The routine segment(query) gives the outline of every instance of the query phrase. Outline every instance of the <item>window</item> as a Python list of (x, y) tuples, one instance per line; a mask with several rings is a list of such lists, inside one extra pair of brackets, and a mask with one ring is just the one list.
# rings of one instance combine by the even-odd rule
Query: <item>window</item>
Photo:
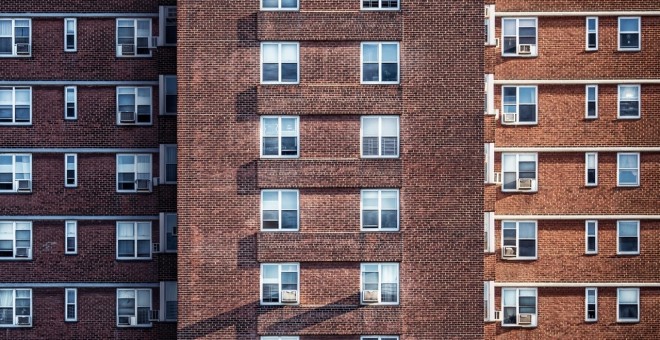
[(618, 119), (633, 119), (640, 118), (641, 114), (641, 102), (640, 97), (641, 89), (640, 85), (618, 85)]
[(502, 301), (503, 315), (502, 326), (505, 327), (526, 326), (535, 327), (537, 323), (537, 288), (502, 288)]
[(151, 259), (151, 222), (117, 222), (117, 260), (147, 259)]
[(0, 192), (31, 192), (32, 185), (31, 182), (31, 155), (27, 154), (0, 154)]
[(150, 327), (151, 323), (149, 319), (151, 307), (151, 289), (117, 289), (117, 327)]
[(495, 149), (494, 143), (484, 143), (484, 168), (485, 174), (484, 183), (495, 183), (494, 158), (494, 147)]
[(586, 17), (586, 51), (598, 51), (598, 17)]
[(537, 102), (537, 86), (502, 86), (502, 94), (503, 98), (502, 103), (503, 107), (502, 124), (537, 124), (537, 111), (538, 107)]
[(151, 47), (151, 19), (117, 19), (117, 48), (116, 57), (150, 57), (152, 54), (150, 47)]
[(264, 84), (297, 84), (299, 81), (299, 43), (262, 43), (261, 46), (261, 82)]
[(503, 37), (502, 52), (502, 56), (537, 56), (537, 18), (502, 18), (502, 33)]
[(299, 209), (299, 194), (297, 190), (263, 190), (261, 194), (261, 207), (262, 211), (261, 218), (262, 230), (268, 230), (295, 231), (299, 229), (298, 213)]
[(504, 259), (525, 260), (533, 260), (537, 259), (537, 221), (502, 221), (502, 256)]
[(161, 184), (176, 184), (177, 180), (177, 144), (163, 144), (160, 148), (160, 180)]
[(65, 288), (65, 322), (77, 322), (77, 288)]
[(589, 220), (585, 222), (585, 235), (586, 239), (585, 246), (586, 247), (585, 252), (587, 254), (598, 254), (598, 221), (594, 220)]
[(159, 39), (159, 45), (170, 46), (175, 46), (177, 43), (177, 6), (159, 6), (159, 30), (160, 34)]
[(161, 300), (160, 305), (161, 306), (160, 319), (166, 321), (176, 321), (178, 317), (178, 310), (177, 285), (177, 281), (167, 281), (165, 282), (161, 282), (160, 287)]
[(598, 118), (598, 85), (586, 85), (586, 108), (585, 119), (593, 119)]
[(639, 221), (617, 221), (617, 255), (640, 255), (640, 226)]
[(363, 116), (361, 120), (362, 146), (361, 144), (362, 153), (362, 157), (369, 158), (395, 158), (399, 156), (399, 116), (383, 116), (379, 117), (369, 116)]
[(617, 156), (618, 161), (617, 164), (617, 186), (640, 186), (640, 153), (618, 153)]
[(640, 293), (639, 288), (617, 288), (617, 322), (639, 322), (640, 306)]
[(399, 84), (399, 42), (365, 42), (361, 44), (362, 74), (362, 84)]
[(32, 95), (30, 87), (0, 87), (0, 125), (31, 125), (31, 112)]
[(395, 231), (399, 229), (399, 190), (361, 190), (361, 214), (362, 230), (387, 231)]
[(641, 17), (620, 17), (618, 20), (618, 27), (619, 33), (618, 38), (618, 51), (637, 51), (641, 50)]
[(77, 119), (77, 86), (67, 86), (64, 91), (65, 97), (65, 120), (73, 120)]
[(31, 19), (0, 19), (0, 57), (29, 57), (31, 54)]
[(160, 98), (159, 107), (159, 111), (161, 115), (173, 115), (177, 114), (178, 91), (177, 86), (177, 75), (161, 75), (159, 81), (159, 100)]
[(261, 336), (260, 340), (299, 340), (299, 337), (297, 336)]
[(399, 340), (399, 337), (397, 336), (363, 336), (359, 339), (362, 340)]
[(77, 52), (77, 19), (73, 18), (64, 18), (64, 44), (65, 42), (64, 51), (67, 52)]
[(152, 91), (151, 87), (117, 87), (117, 124), (122, 125), (131, 125), (135, 124), (142, 125), (148, 125), (152, 124)]
[(32, 327), (32, 289), (0, 289), (0, 327)]
[(299, 157), (299, 118), (294, 116), (266, 116), (261, 118), (261, 156), (265, 158), (294, 158)]
[(485, 15), (484, 19), (485, 37), (485, 46), (492, 46), (497, 45), (495, 34), (495, 5), (485, 5)]
[(261, 304), (267, 305), (270, 304), (279, 304), (292, 303), (297, 304), (299, 300), (299, 263), (285, 263), (283, 264), (261, 264), (261, 282), (262, 286), (261, 293)]
[(495, 220), (494, 218), (495, 216), (494, 212), (484, 212), (484, 252), (491, 253), (495, 252), (495, 231), (494, 233)]
[(361, 0), (361, 5), (362, 3), (361, 10), (399, 10), (399, 0)]
[(149, 154), (119, 154), (117, 157), (117, 192), (140, 192), (138, 191), (150, 192), (152, 188), (151, 177), (152, 179), (152, 156)]
[(596, 186), (598, 182), (597, 177), (598, 179), (598, 173), (597, 169), (598, 165), (598, 153), (585, 153), (585, 186)]
[(65, 239), (66, 237), (65, 246), (65, 254), (72, 255), (77, 254), (78, 251), (77, 246), (77, 221), (65, 221)]
[(511, 154), (503, 153), (502, 156), (503, 182), (502, 187), (502, 191), (537, 191), (537, 154)]
[(261, 10), (298, 10), (298, 0), (261, 0)]
[(494, 101), (494, 74), (485, 74), (485, 96), (484, 113), (487, 115), (495, 115), (496, 113)]
[(597, 288), (585, 288), (585, 322), (597, 322)]
[(176, 252), (177, 250), (178, 229), (177, 222), (177, 213), (160, 213), (160, 232), (161, 238), (160, 242), (162, 247), (164, 244), (164, 250), (167, 252)]
[(77, 154), (65, 154), (65, 187), (77, 187)]
[(363, 304), (399, 304), (399, 263), (363, 263), (361, 266), (361, 300)]
[(32, 253), (31, 249), (32, 239), (32, 226), (31, 222), (22, 222), (0, 221), (0, 260), (28, 260), (32, 259)]

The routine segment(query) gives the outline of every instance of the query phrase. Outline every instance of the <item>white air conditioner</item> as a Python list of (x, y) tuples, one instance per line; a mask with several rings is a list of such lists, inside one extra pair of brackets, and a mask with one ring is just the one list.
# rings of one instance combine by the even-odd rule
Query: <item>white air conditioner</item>
[(514, 246), (504, 246), (502, 250), (502, 257), (516, 257), (517, 253), (517, 248)]
[(17, 56), (18, 55), (30, 55), (31, 53), (31, 45), (28, 43), (17, 43), (19, 44), (15, 44), (15, 48)]
[(503, 122), (506, 123), (515, 123), (517, 119), (517, 113), (505, 113), (501, 116), (503, 116)]
[(119, 51), (121, 56), (131, 55), (135, 55), (135, 44), (121, 44), (117, 47), (119, 47)]
[(154, 243), (152, 244), (153, 252), (155, 253), (160, 252), (160, 243)]
[(496, 184), (501, 184), (502, 182), (502, 173), (498, 172), (494, 172), (496, 173), (493, 173), (493, 183)]
[(19, 247), (21, 248), (16, 248), (16, 252), (15, 257), (27, 258), (30, 257), (30, 248), (26, 247)]
[(502, 321), (502, 311), (494, 311), (494, 315), (492, 320), (495, 321)]
[(16, 319), (16, 325), (31, 325), (31, 317), (29, 316), (17, 316)]
[(136, 182), (136, 187), (137, 191), (150, 191), (150, 186), (151, 180), (147, 179), (138, 179), (134, 182)]
[(373, 303), (378, 302), (379, 295), (379, 291), (377, 290), (364, 290), (363, 292), (362, 301), (366, 303)]
[(533, 314), (519, 314), (518, 317), (518, 324), (521, 325), (532, 325), (533, 323)]
[(135, 123), (136, 117), (135, 112), (131, 111), (124, 111), (120, 112), (120, 122), (123, 123)]
[(518, 54), (521, 55), (531, 55), (535, 54), (536, 50), (536, 45), (530, 44), (521, 44), (519, 45), (518, 46)]
[(534, 187), (534, 179), (523, 178), (519, 178), (517, 183), (518, 185), (518, 190), (532, 190)]
[(281, 295), (281, 302), (286, 303), (293, 303), (297, 302), (298, 291), (296, 290), (282, 290)]
[(130, 316), (118, 316), (118, 325), (122, 325), (127, 326), (134, 325), (138, 324), (135, 322), (137, 321), (136, 317)]
[(17, 190), (19, 191), (26, 192), (30, 192), (32, 191), (32, 187), (31, 180), (25, 179), (21, 179), (17, 180)]
[(149, 313), (149, 321), (152, 322), (156, 321), (156, 322), (160, 320), (159, 311), (160, 310), (150, 310)]
[(158, 47), (158, 43), (159, 37), (157, 36), (151, 36), (149, 40), (149, 49), (156, 49)]

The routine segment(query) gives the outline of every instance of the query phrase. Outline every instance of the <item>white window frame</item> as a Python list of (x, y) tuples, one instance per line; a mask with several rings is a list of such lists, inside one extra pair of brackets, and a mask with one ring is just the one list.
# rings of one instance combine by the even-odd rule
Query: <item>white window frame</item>
[[(300, 195), (299, 190), (293, 189), (262, 189), (260, 196), (260, 204), (261, 220), (260, 218), (261, 226), (261, 231), (268, 232), (291, 232), (300, 230)], [(292, 210), (290, 209), (282, 209), (282, 194), (286, 192), (287, 193), (296, 193), (296, 206), (297, 224), (295, 229), (282, 229), (282, 212), (285, 210)], [(264, 228), (264, 193), (271, 193), (275, 191), (278, 195), (278, 228), (274, 229)]]
[[(66, 255), (78, 255), (78, 240), (77, 221), (68, 220), (70, 221), (65, 221), (65, 238), (64, 247)], [(69, 250), (68, 245), (69, 238), (73, 238), (74, 249), (71, 251)]]
[[(300, 287), (301, 283), (300, 276), (300, 263), (262, 263), (260, 267), (260, 305), (299, 305), (300, 301), (300, 293), (301, 291)], [(283, 274), (282, 267), (285, 266), (296, 266), (297, 280), (297, 302), (289, 302), (283, 303), (282, 300), (282, 272)], [(264, 295), (263, 284), (278, 284), (278, 289), (279, 295), (278, 302), (264, 302)], [(275, 266), (275, 264), (278, 268), (278, 277), (276, 280), (270, 279), (264, 279), (264, 266)]]
[[(505, 324), (504, 319), (501, 323), (501, 327), (536, 327), (538, 323), (538, 315), (539, 311), (538, 298), (538, 288), (531, 288), (527, 287), (523, 288), (511, 287), (503, 287), (501, 291), (501, 309), (502, 317), (504, 318), (505, 314), (504, 313), (506, 307), (516, 307), (516, 324)], [(518, 315), (520, 315), (520, 291), (522, 290), (534, 291), (535, 303), (535, 307), (536, 313), (532, 314), (532, 323), (529, 325), (519, 325)], [(509, 290), (514, 290), (516, 293), (516, 301), (515, 306), (511, 305), (505, 306), (504, 292)]]
[[(597, 322), (598, 320), (598, 288), (594, 287), (588, 287), (590, 288), (585, 288), (585, 322)], [(589, 305), (591, 304), (595, 305), (594, 306), (594, 318), (589, 318)], [(594, 297), (594, 302), (589, 304), (589, 293), (593, 291)]]
[[(116, 154), (116, 192), (121, 193), (138, 193), (142, 192), (147, 193), (151, 193), (153, 189), (153, 158), (151, 154)], [(133, 165), (134, 169), (135, 181), (134, 182), (135, 186), (133, 190), (120, 190), (119, 187), (119, 158), (127, 156), (133, 156)], [(139, 164), (137, 160), (142, 156), (148, 156), (149, 158), (148, 171), (149, 169), (148, 177), (145, 179), (148, 179), (150, 184), (148, 191), (137, 191), (138, 170)]]
[(399, 336), (378, 335), (368, 335), (366, 336), (362, 336), (361, 335), (360, 340), (399, 340)]
[[(642, 43), (642, 36), (641, 25), (642, 27), (641, 17), (618, 17), (617, 42), (618, 51), (625, 52), (630, 52), (641, 51)], [(638, 34), (639, 39), (638, 40), (638, 48), (625, 48), (621, 46), (621, 35), (626, 33), (634, 33)], [(621, 31), (621, 19), (636, 19), (638, 23), (637, 27), (637, 31)]]
[[(504, 223), (514, 223), (515, 225), (516, 237), (515, 235), (516, 245), (516, 257), (500, 257), (504, 260), (517, 260), (530, 261), (537, 260), (538, 258), (539, 237), (538, 232), (538, 221), (534, 220), (501, 220), (501, 240), (500, 244), (502, 251), (502, 256), (504, 253), (504, 239), (505, 241), (504, 232)], [(520, 232), (519, 231), (521, 223), (534, 223), (535, 245), (535, 256), (520, 256), (520, 240), (532, 240), (528, 238), (521, 239), (519, 236)]]
[(364, 7), (364, 2), (363, 0), (359, 0), (360, 4), (361, 10), (368, 11), (396, 11), (400, 10), (400, 8), (401, 4), (399, 3), (403, 0), (397, 0), (397, 4), (396, 8), (386, 7), (382, 7), (383, 1), (387, 1), (385, 0), (375, 0), (378, 1), (378, 7)]
[[(641, 180), (641, 157), (640, 153), (617, 153), (617, 187), (636, 187), (640, 186)], [(637, 179), (636, 183), (621, 183), (620, 179), (620, 175), (622, 170), (637, 170)], [(635, 154), (637, 158), (637, 164), (636, 168), (621, 168), (620, 163), (620, 156), (630, 156)]]
[[(11, 35), (12, 43), (11, 41), (12, 49), (12, 54), (0, 54), (0, 58), (27, 58), (32, 57), (32, 23), (31, 19), (27, 18), (0, 18), (1, 21), (11, 21)], [(29, 48), (30, 53), (23, 55), (24, 54), (19, 55), (17, 52), (16, 43), (16, 21), (28, 21), (29, 33), (29, 37), (28, 43), (30, 47)], [(5, 38), (10, 36), (1, 36)], [(24, 27), (23, 25), (18, 27)]]
[[(299, 158), (301, 153), (300, 136), (300, 121), (299, 116), (262, 116), (260, 120), (260, 158)], [(271, 138), (276, 136), (265, 136), (265, 119), (278, 119), (278, 133), (277, 137), (278, 141), (278, 155), (264, 155), (264, 138)], [(295, 137), (296, 139), (297, 151), (296, 155), (282, 155), (282, 137)], [(283, 133), (282, 128), (282, 119), (295, 119), (295, 133)]]
[[(261, 84), (286, 84), (295, 85), (300, 83), (300, 44), (297, 42), (290, 42), (286, 41), (282, 42), (276, 41), (269, 41), (265, 42), (262, 42), (260, 46), (260, 76)], [(297, 54), (296, 55), (297, 78), (296, 81), (290, 81), (292, 82), (282, 80), (282, 45), (295, 45)], [(264, 81), (264, 45), (277, 45), (278, 51), (278, 81)]]
[[(64, 103), (65, 101), (64, 110), (64, 119), (67, 120), (75, 120), (78, 118), (77, 111), (78, 106), (77, 103), (77, 86), (67, 86), (65, 87), (64, 88)], [(68, 114), (68, 108), (69, 104), (72, 104), (73, 108), (73, 115), (71, 118)], [(71, 92), (73, 96), (73, 101), (69, 101), (68, 94), (70, 92)]]
[[(126, 125), (130, 126), (137, 125), (153, 125), (153, 90), (151, 86), (118, 86), (116, 89), (116, 124), (124, 126)], [(134, 98), (134, 108), (135, 121), (130, 123), (121, 122), (120, 115), (120, 109), (119, 98), (121, 90), (127, 91), (132, 90)], [(149, 109), (149, 122), (139, 122), (138, 116), (144, 115), (146, 114), (138, 114), (138, 106), (146, 105), (144, 102), (140, 103), (139, 100), (138, 91), (146, 89), (149, 91), (149, 97), (148, 101)], [(131, 95), (128, 93), (121, 93), (121, 95)]]
[[(616, 248), (617, 250), (616, 255), (639, 255), (641, 250), (641, 235), (640, 220), (618, 220), (617, 223)], [(620, 231), (620, 223), (636, 223), (636, 227), (637, 251), (620, 251), (620, 238), (621, 240)]]
[(486, 37), (485, 46), (497, 46), (495, 27), (495, 4), (488, 4), (490, 5), (485, 5), (485, 9), (484, 26), (486, 30)]
[(494, 98), (494, 74), (486, 74), (485, 77), (485, 110), (484, 115), (496, 115), (495, 103)]
[[(400, 44), (398, 41), (367, 41), (361, 43), (360, 48), (360, 80), (361, 84), (400, 84), (401, 76), (401, 67)], [(394, 81), (382, 81), (383, 74), (382, 69), (383, 62), (382, 57), (382, 48), (384, 44), (396, 45), (397, 51), (397, 79)], [(365, 81), (364, 78), (364, 45), (377, 45), (378, 51), (378, 81)]]
[(277, 0), (277, 7), (264, 7), (264, 0), (260, 0), (260, 10), (263, 11), (299, 11), (300, 5), (300, 1), (303, 1), (301, 0), (296, 0), (296, 6), (294, 7), (282, 7), (282, 0)]
[(485, 164), (484, 166), (485, 176), (484, 183), (488, 184), (491, 183), (495, 183), (495, 175), (494, 177), (495, 172), (494, 168), (495, 148), (495, 143), (484, 143), (484, 160)]
[[(501, 158), (501, 177), (504, 183), (504, 176), (505, 172), (514, 172), (512, 171), (504, 171), (504, 162), (505, 156), (509, 156), (516, 155), (516, 167), (515, 171), (516, 175), (516, 189), (505, 189), (503, 183), (501, 188), (502, 192), (538, 192), (539, 181), (538, 174), (539, 168), (538, 153), (502, 153)], [(534, 184), (531, 190), (522, 190), (518, 189), (518, 181), (520, 178), (519, 170), (520, 166), (520, 156), (534, 156), (535, 161), (536, 165), (535, 170), (535, 176), (533, 184)]]
[[(361, 231), (384, 232), (392, 232), (399, 231), (400, 227), (400, 194), (399, 189), (361, 189), (360, 204), (360, 221)], [(383, 213), (382, 204), (382, 196), (383, 192), (391, 192), (396, 193), (396, 221), (397, 223), (396, 228), (383, 228), (382, 217), (382, 211)], [(363, 216), (365, 209), (363, 202), (364, 198), (364, 194), (368, 192), (376, 192), (378, 196), (377, 201), (378, 199), (377, 215), (378, 213), (378, 226), (375, 228), (365, 228)]]
[(484, 212), (484, 253), (493, 253), (496, 251), (495, 244), (495, 212)]
[[(393, 262), (380, 262), (376, 263), (370, 262), (362, 262), (360, 268), (360, 305), (399, 305), (400, 303), (401, 288), (400, 285), (400, 267), (399, 263)], [(373, 303), (364, 301), (364, 280), (365, 266), (371, 266), (376, 264), (378, 267), (378, 301)], [(391, 284), (395, 283), (397, 288), (397, 292), (396, 296), (397, 298), (395, 302), (382, 302), (382, 284)], [(383, 265), (390, 266), (396, 266), (396, 274), (397, 278), (396, 282), (383, 282)]]
[[(399, 116), (373, 116), (361, 116), (360, 139), (360, 152), (361, 158), (399, 158), (400, 152), (400, 120)], [(392, 136), (385, 136), (383, 133), (383, 119), (396, 119), (396, 124), (397, 128), (396, 135), (396, 155), (383, 155), (383, 138), (388, 137), (394, 137)], [(364, 155), (364, 137), (374, 137), (378, 138), (378, 149), (379, 155)], [(378, 132), (377, 136), (364, 136), (364, 123), (365, 119), (378, 119)]]
[(495, 318), (495, 281), (484, 281), (484, 321), (487, 322), (492, 321), (496, 321)]
[[(585, 186), (591, 187), (599, 185), (598, 184), (598, 153), (594, 152), (587, 152), (589, 153), (585, 153)], [(589, 165), (589, 158), (593, 158), (594, 165), (593, 169), (595, 173), (595, 176), (593, 184), (589, 182), (589, 176), (588, 176), (590, 168)]]
[(177, 298), (176, 302), (178, 303), (178, 285), (177, 281), (160, 281), (160, 304), (159, 317), (159, 321), (168, 322), (176, 322), (178, 318), (178, 305), (177, 308), (177, 318), (167, 318), (167, 310), (166, 306), (168, 301), (167, 298), (167, 288), (168, 284), (174, 284), (177, 291), (175, 295)]
[[(641, 85), (637, 84), (627, 84), (625, 85), (618, 85), (617, 102), (617, 119), (641, 119), (642, 110), (642, 105), (641, 101), (642, 93)], [(623, 101), (621, 97), (622, 92), (622, 88), (626, 87), (636, 87), (638, 95), (637, 102), (638, 115), (634, 116), (621, 116), (621, 102)], [(626, 102), (635, 102), (632, 100), (626, 100)]]
[(260, 340), (299, 340), (299, 337), (297, 336), (262, 336), (261, 335)]
[[(64, 21), (64, 51), (67, 52), (76, 52), (77, 50), (77, 19), (75, 18), (65, 18)], [(73, 48), (68, 48), (67, 41), (67, 37), (70, 35), (74, 36), (73, 37)], [(68, 25), (69, 21), (73, 23), (73, 32), (71, 33), (68, 32)]]
[[(585, 119), (597, 119), (599, 115), (598, 101), (599, 91), (598, 85), (586, 85), (585, 88)], [(593, 102), (595, 107), (595, 115), (593, 116), (589, 116), (589, 103), (590, 103)], [(590, 101), (589, 94), (590, 88), (594, 90), (594, 98)]]
[(172, 44), (166, 42), (166, 35), (167, 19), (170, 18), (170, 9), (175, 8), (175, 19), (177, 19), (177, 6), (159, 6), (159, 27), (158, 46), (176, 46), (177, 43)]
[[(28, 328), (33, 326), (33, 315), (34, 311), (33, 304), (33, 298), (32, 289), (18, 288), (2, 288), (0, 291), (12, 291), (12, 310), (13, 324), (4, 324), (0, 325), (0, 328)], [(29, 296), (30, 304), (29, 308), (30, 310), (30, 315), (28, 315), (30, 319), (30, 325), (18, 325), (17, 320), (16, 309), (17, 291), (25, 291), (29, 292)], [(2, 306), (3, 308), (7, 308), (7, 306)], [(25, 314), (20, 316), (26, 316)]]
[[(64, 166), (65, 170), (64, 173), (64, 181), (65, 187), (69, 188), (73, 188), (78, 186), (77, 173), (78, 175), (78, 167), (77, 154), (65, 154), (64, 159)], [(74, 173), (73, 179), (75, 181), (71, 184), (68, 183), (68, 171), (69, 171), (72, 170)], [(73, 157), (73, 169), (68, 169), (70, 164), (69, 162), (69, 157)]]
[[(153, 256), (153, 238), (152, 221), (117, 221), (115, 231), (116, 256), (116, 260), (139, 261), (143, 261), (152, 260)], [(133, 256), (120, 256), (119, 249), (119, 241), (127, 241), (129, 240), (133, 241), (134, 246), (133, 251), (134, 251)], [(133, 224), (133, 237), (119, 237), (119, 224)], [(138, 241), (144, 241), (149, 240), (149, 257), (138, 257)], [(145, 237), (140, 237), (138, 233), (138, 229), (140, 224), (148, 224), (149, 228), (149, 235)]]
[(168, 112), (166, 102), (167, 104), (167, 96), (172, 95), (177, 96), (177, 103), (178, 101), (178, 86), (176, 88), (177, 93), (172, 94), (168, 94), (167, 89), (167, 83), (173, 80), (178, 85), (177, 80), (177, 75), (159, 75), (159, 115), (177, 115), (177, 111), (172, 112)]
[[(167, 165), (175, 164), (175, 168), (178, 172), (178, 151), (177, 144), (160, 144), (160, 152), (159, 159), (160, 163), (159, 168), (160, 175), (159, 180), (160, 184), (177, 184), (177, 180), (172, 181), (167, 179)], [(173, 147), (177, 156), (174, 163), (170, 162), (172, 161), (167, 158), (168, 153), (167, 151)]]
[[(11, 101), (12, 111), (12, 122), (0, 122), (0, 125), (9, 125), (13, 126), (16, 125), (23, 126), (32, 125), (33, 106), (33, 98), (32, 87), (28, 86), (0, 86), (0, 90), (5, 90), (3, 91), (11, 90), (12, 97)], [(16, 101), (16, 90), (29, 90), (29, 121), (25, 122), (16, 122), (16, 110), (18, 105)]]
[[(617, 304), (616, 311), (617, 319), (617, 323), (636, 323), (640, 322), (640, 317), (641, 311), (640, 304), (641, 297), (639, 288), (617, 288)], [(620, 293), (623, 291), (635, 291), (637, 296), (637, 318), (633, 319), (625, 318), (626, 319), (621, 318), (620, 313)]]
[[(65, 300), (65, 304), (64, 305), (65, 309), (64, 314), (65, 318), (64, 322), (77, 322), (78, 320), (77, 305), (77, 289), (75, 288), (65, 288), (64, 296)], [(69, 305), (71, 305), (74, 307), (73, 310), (74, 315), (71, 317), (69, 316), (68, 309)], [(69, 292), (73, 292), (73, 301), (69, 301)]]
[[(32, 222), (28, 221), (6, 221), (2, 220), (0, 224), (11, 224), (12, 228), (12, 236), (11, 236), (13, 256), (9, 257), (0, 257), (0, 261), (28, 261), (32, 260), (33, 254), (34, 241), (33, 232), (33, 227)], [(16, 234), (18, 230), (24, 231), (25, 230), (29, 230), (30, 234), (30, 244), (27, 251), (27, 257), (17, 257), (16, 254), (18, 248), (26, 248), (24, 247), (17, 247), (17, 239)], [(2, 238), (6, 241), (10, 239)]]
[[(149, 21), (149, 34), (147, 37), (147, 46), (151, 47), (153, 34), (153, 24), (151, 18), (117, 18), (115, 26), (115, 39), (116, 57), (121, 58), (148, 58), (152, 57), (152, 51), (150, 47), (148, 54), (138, 54), (137, 47), (137, 42), (138, 38), (146, 38), (144, 36), (138, 36), (138, 21)], [(133, 37), (134, 53), (133, 55), (123, 55), (120, 48), (119, 39), (119, 21), (133, 21), (134, 33)]]
[[(590, 255), (594, 255), (598, 254), (598, 221), (596, 220), (586, 220), (585, 223), (585, 254)], [(594, 238), (594, 250), (590, 250), (589, 247), (589, 240), (590, 236)], [(594, 231), (593, 235), (590, 235), (589, 230), (589, 226), (591, 225), (595, 226), (594, 227)]]
[[(538, 86), (534, 85), (507, 85), (501, 87), (501, 121), (500, 119), (502, 125), (537, 125), (539, 118), (538, 110), (539, 104), (538, 90)], [(531, 105), (531, 103), (520, 103), (520, 88), (530, 88), (534, 90), (535, 103), (533, 104), (535, 107), (535, 117), (534, 121), (520, 121), (520, 105)], [(516, 101), (515, 105), (516, 109), (516, 122), (505, 122), (504, 116), (506, 113), (505, 107), (512, 104), (505, 104), (504, 95), (504, 90), (507, 88), (516, 88)]]
[[(152, 298), (153, 298), (151, 289), (136, 289), (118, 288), (116, 294), (116, 326), (123, 328), (142, 328), (153, 327), (151, 322), (141, 324), (137, 324), (138, 308), (144, 308), (148, 306), (138, 306), (138, 294), (141, 293), (148, 292), (149, 296), (149, 311), (151, 311), (153, 307), (153, 303)], [(134, 313), (136, 320), (136, 325), (119, 325), (119, 291), (133, 291), (134, 293), (135, 304)]]
[[(500, 43), (501, 47), (501, 57), (537, 57), (538, 55), (539, 38), (538, 21), (538, 17), (523, 17), (519, 18), (513, 17), (502, 17), (501, 22), (501, 34), (502, 34)], [(524, 55), (519, 54), (520, 38), (520, 20), (534, 20), (535, 24), (536, 36), (535, 35), (536, 44), (532, 45), (533, 47), (529, 55)], [(516, 53), (505, 53), (505, 41), (504, 22), (509, 20), (515, 20), (516, 26), (516, 31), (515, 35), (516, 41)], [(505, 36), (508, 37), (514, 37), (512, 36)]]
[[(28, 157), (29, 163), (29, 177), (25, 179), (32, 181), (32, 154), (0, 154), (0, 156), (8, 156), (12, 157), (12, 176), (13, 174), (12, 181), (13, 185), (11, 190), (0, 190), (0, 193), (14, 193), (18, 192), (18, 186), (17, 181), (20, 180), (16, 178), (17, 173), (16, 168), (16, 157)], [(30, 192), (32, 191), (30, 187)]]
[[(585, 50), (588, 51), (598, 51), (599, 47), (599, 21), (598, 17), (587, 17), (585, 21), (585, 32), (586, 30), (585, 39)], [(590, 47), (589, 44), (589, 35), (594, 33), (595, 37), (595, 43), (596, 41), (595, 47)], [(589, 27), (589, 23), (592, 19), (595, 23), (595, 29), (590, 31)]]
[[(175, 236), (174, 236), (177, 240), (177, 244), (178, 246), (178, 218), (177, 213), (159, 213), (159, 224), (160, 246), (160, 252), (171, 253), (177, 253), (179, 248), (172, 249), (168, 248), (167, 239), (167, 234), (170, 229), (176, 228), (177, 232)], [(173, 217), (175, 222), (173, 226), (168, 225), (168, 217)]]

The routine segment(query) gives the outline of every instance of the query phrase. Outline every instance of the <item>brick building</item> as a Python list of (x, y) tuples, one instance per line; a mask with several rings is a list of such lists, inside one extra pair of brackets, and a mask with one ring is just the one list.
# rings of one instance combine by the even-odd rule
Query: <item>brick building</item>
[(0, 3), (0, 198), (0, 339), (163, 339), (176, 337), (177, 298), (176, 285), (176, 27), (176, 1), (25, 1), (5, 0)]
[(657, 1), (585, 1), (498, 0), (486, 2), (486, 41), (485, 58), (486, 100), (484, 121), (485, 131), (485, 231), (484, 276), (485, 338), (562, 338), (653, 339), (660, 335), (660, 254), (658, 250), (660, 226), (660, 115), (660, 47), (660, 6)]

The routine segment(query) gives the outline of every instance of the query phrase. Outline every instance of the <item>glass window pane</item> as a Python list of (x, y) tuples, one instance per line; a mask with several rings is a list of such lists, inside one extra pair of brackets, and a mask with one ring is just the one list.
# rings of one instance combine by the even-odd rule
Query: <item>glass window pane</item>
[(378, 136), (379, 134), (379, 118), (377, 117), (371, 117), (367, 118), (363, 118), (362, 120), (363, 136)]
[(277, 191), (265, 191), (261, 194), (263, 195), (262, 208), (265, 210), (278, 210), (279, 208), (279, 200), (278, 196), (279, 196)]
[(297, 64), (295, 63), (286, 63), (282, 64), (282, 77), (281, 81), (284, 82), (296, 82), (298, 81), (298, 77)]
[(365, 209), (377, 209), (378, 207), (378, 192), (376, 191), (363, 191), (362, 194), (362, 208)]
[(637, 223), (633, 222), (619, 222), (619, 236), (624, 237), (636, 237), (637, 235)]
[(394, 62), (394, 63), (398, 62), (398, 45), (396, 44), (382, 44), (382, 62)]
[(502, 293), (503, 295), (503, 305), (506, 306), (515, 306), (516, 304), (516, 291), (512, 289), (504, 289)]
[(519, 90), (519, 95), (520, 97), (519, 102), (522, 104), (535, 104), (536, 102), (536, 90), (535, 88), (525, 87), (520, 87)]
[(278, 55), (278, 45), (276, 44), (263, 44), (262, 47), (262, 53), (263, 57), (262, 61), (265, 63), (278, 63), (279, 60)]
[(362, 47), (362, 61), (365, 62), (378, 62), (378, 45), (376, 44), (363, 44)]
[(297, 192), (289, 191), (283, 191), (282, 194), (282, 209), (291, 210), (297, 210), (298, 200), (298, 196)]
[(384, 117), (381, 119), (382, 129), (382, 135), (385, 136), (398, 136), (398, 118), (392, 117)]
[(282, 50), (282, 55), (281, 62), (284, 63), (297, 63), (298, 61), (298, 45), (296, 44), (282, 44), (281, 48)]
[(278, 265), (263, 265), (262, 271), (264, 280), (265, 279), (279, 279), (278, 269)]
[(638, 19), (620, 19), (620, 30), (623, 32), (627, 31), (631, 31), (635, 32), (638, 31)]
[(636, 304), (638, 301), (638, 291), (636, 290), (628, 290), (620, 289), (619, 292), (619, 303), (625, 304), (624, 303)]

